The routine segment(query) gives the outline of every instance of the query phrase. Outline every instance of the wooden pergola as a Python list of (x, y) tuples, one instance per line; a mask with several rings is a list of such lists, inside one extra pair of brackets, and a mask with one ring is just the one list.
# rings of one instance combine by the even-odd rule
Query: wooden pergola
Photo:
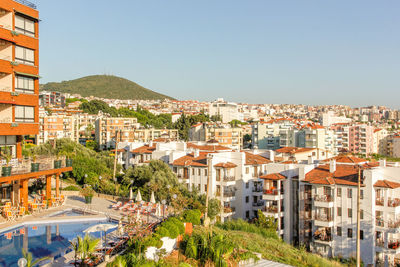
[[(25, 209), (28, 209), (28, 184), (30, 179), (38, 179), (44, 176), (46, 180), (46, 199), (49, 200), (51, 199), (51, 179), (54, 175), (56, 178), (56, 191), (55, 193), (56, 197), (60, 197), (60, 192), (59, 188), (60, 186), (60, 182), (59, 178), (61, 173), (72, 171), (73, 167), (61, 167), (63, 168), (45, 170), (34, 172), (13, 175), (4, 177), (0, 177), (0, 184), (14, 184), (15, 181), (19, 181), (19, 203), (25, 207)], [(51, 203), (48, 204), (51, 206)], [(13, 191), (15, 190), (13, 187)]]

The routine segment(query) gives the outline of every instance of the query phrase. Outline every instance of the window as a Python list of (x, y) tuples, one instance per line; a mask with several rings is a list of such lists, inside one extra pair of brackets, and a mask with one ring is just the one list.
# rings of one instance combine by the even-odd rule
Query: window
[(198, 175), (201, 176), (201, 169), (199, 167), (198, 171)]
[(247, 182), (246, 185), (246, 189), (250, 188), (249, 187), (249, 182)]
[(360, 190), (360, 199), (363, 199), (364, 197), (363, 190)]
[(15, 90), (18, 92), (33, 94), (34, 92), (34, 80), (35, 79), (22, 76), (15, 76)]
[(347, 196), (348, 198), (352, 198), (352, 190), (353, 189), (349, 188), (347, 190)]
[(337, 207), (337, 216), (342, 216), (342, 208), (341, 207)]
[(246, 167), (246, 174), (249, 174), (249, 167)]
[(34, 65), (34, 50), (29, 49), (24, 47), (19, 46), (15, 46), (15, 58), (16, 62), (28, 65)]
[(361, 210), (360, 208), (360, 218), (361, 220), (364, 219), (363, 212), (362, 208)]
[(246, 218), (249, 218), (250, 216), (250, 212), (248, 211), (246, 211)]
[(280, 220), (280, 229), (283, 230), (284, 228), (284, 220), (283, 216)]
[(26, 106), (15, 106), (15, 121), (18, 122), (34, 122), (34, 107)]
[(192, 175), (195, 175), (195, 169), (192, 169)]
[(364, 238), (363, 230), (360, 230), (360, 239), (363, 240)]
[(352, 210), (350, 207), (348, 210), (348, 217), (351, 218), (352, 218)]
[(337, 227), (337, 236), (342, 236), (342, 228), (341, 227)]
[(352, 229), (348, 228), (347, 234), (348, 238), (352, 238), (353, 237), (352, 233)]
[(207, 176), (207, 169), (204, 170), (204, 175)]
[(337, 197), (341, 197), (342, 196), (342, 192), (341, 188), (338, 188), (337, 191)]
[(246, 196), (245, 198), (245, 202), (248, 203), (249, 201), (249, 196)]
[(35, 22), (32, 20), (26, 18), (19, 15), (16, 15), (15, 18), (15, 31), (19, 33), (24, 34), (31, 37), (35, 37)]

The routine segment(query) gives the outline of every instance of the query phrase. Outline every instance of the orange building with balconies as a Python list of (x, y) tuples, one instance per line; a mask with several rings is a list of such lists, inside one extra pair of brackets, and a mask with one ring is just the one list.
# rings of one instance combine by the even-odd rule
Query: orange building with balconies
[(39, 33), (38, 28), (39, 14), (34, 5), (25, 1), (2, 0), (0, 3), (0, 146), (4, 149), (11, 149), (13, 155), (19, 158), (22, 156), (21, 151), (21, 143), (24, 135), (37, 135), (39, 130), (38, 118), (39, 66)]
[[(59, 178), (62, 172), (71, 171), (72, 169), (70, 160), (63, 163), (59, 160), (54, 160), (48, 156), (35, 161), (28, 159), (22, 159), (22, 142), (25, 136), (39, 134), (39, 49), (39, 15), (35, 5), (25, 0), (0, 0), (0, 149), (1, 155), (11, 155), (12, 161), (9, 156), (0, 160), (1, 171), (0, 182), (0, 202), (9, 202), (16, 206), (22, 207), (26, 210), (29, 206), (28, 186), (31, 181), (40, 178), (45, 178), (46, 184), (46, 193), (45, 198), (50, 206), (54, 198), (60, 198), (59, 183)], [(56, 181), (56, 195), (52, 197), (51, 180), (55, 175)], [(23, 208), (20, 212), (25, 213)]]

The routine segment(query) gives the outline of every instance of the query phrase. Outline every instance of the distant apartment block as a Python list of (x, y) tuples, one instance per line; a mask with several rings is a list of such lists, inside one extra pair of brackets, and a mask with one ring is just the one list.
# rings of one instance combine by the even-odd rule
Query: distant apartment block
[(165, 129), (143, 128), (141, 127), (136, 118), (126, 118), (118, 117), (114, 118), (110, 117), (98, 117), (95, 123), (95, 140), (98, 142), (100, 149), (106, 149), (115, 148), (116, 141), (121, 142), (149, 142), (156, 139), (160, 138), (168, 140), (176, 140), (179, 138), (178, 131), (174, 129)]
[(233, 149), (241, 149), (243, 145), (243, 135), (241, 127), (232, 127), (228, 124), (221, 125), (204, 123), (200, 123), (192, 126), (189, 130), (189, 141), (205, 141), (216, 140), (220, 145), (229, 147)]
[(53, 140), (62, 138), (66, 138), (70, 139), (75, 142), (79, 142), (79, 120), (78, 116), (56, 115), (49, 115), (51, 116), (40, 117), (40, 128), (38, 138), (38, 143), (40, 144), (45, 143), (50, 140)]
[(211, 102), (209, 108), (209, 115), (212, 116), (220, 116), (222, 120), (223, 123), (228, 123), (232, 121), (233, 120), (242, 120), (242, 116), (239, 112), (238, 105), (235, 103), (225, 101), (221, 98), (220, 98), (215, 101)]
[(332, 125), (330, 129), (334, 130), (338, 138), (341, 142), (343, 149), (344, 150), (352, 153), (365, 155), (369, 155), (376, 152), (374, 149), (374, 127), (364, 124), (348, 125), (337, 124), (339, 125)]
[(64, 108), (66, 104), (66, 100), (65, 95), (59, 92), (40, 92), (39, 97), (39, 105), (45, 107), (59, 107)]
[(322, 114), (322, 116), (321, 120), (322, 126), (327, 127), (331, 126), (332, 124), (343, 123), (351, 123), (352, 119), (344, 116), (335, 116), (335, 112), (331, 111), (329, 111), (327, 112)]

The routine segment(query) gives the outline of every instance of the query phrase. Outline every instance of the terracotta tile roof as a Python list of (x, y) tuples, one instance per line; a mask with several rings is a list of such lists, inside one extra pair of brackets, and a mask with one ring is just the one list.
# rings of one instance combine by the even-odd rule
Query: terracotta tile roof
[(231, 151), (233, 150), (229, 148), (224, 146), (218, 145), (198, 145), (191, 143), (187, 143), (187, 148), (199, 149), (201, 151)]
[(233, 168), (237, 167), (237, 165), (231, 162), (228, 162), (224, 163), (219, 163), (215, 165), (214, 166), (214, 167), (229, 168)]
[(245, 152), (246, 158), (245, 166), (246, 165), (254, 165), (267, 164), (272, 162), (272, 161), (259, 155), (257, 155), (247, 152)]
[(332, 160), (336, 160), (337, 163), (351, 163), (356, 164), (360, 163), (367, 162), (367, 160), (362, 158), (354, 157), (356, 156), (346, 155), (338, 155), (338, 156), (328, 159), (327, 159), (322, 162), (328, 162)]
[[(122, 148), (123, 149), (117, 149), (117, 152), (125, 152), (126, 150)], [(112, 149), (111, 152), (115, 152), (115, 149)]]
[(154, 144), (151, 148), (149, 145), (145, 145), (140, 147), (139, 147), (131, 151), (131, 153), (136, 154), (151, 154), (156, 148), (156, 147)]
[(288, 153), (293, 154), (306, 152), (311, 151), (317, 149), (315, 148), (309, 148), (293, 147), (282, 147), (284, 148), (280, 148), (276, 150), (274, 150), (278, 153)]
[(315, 168), (309, 172), (305, 176), (305, 181), (314, 184), (322, 184), (331, 185), (336, 184), (349, 185), (353, 185), (357, 186), (358, 172), (358, 166), (352, 165), (337, 165), (335, 173), (330, 173), (330, 168), (329, 164), (325, 164), (327, 165), (322, 165)]
[(272, 180), (282, 180), (286, 179), (286, 176), (283, 175), (279, 173), (273, 173), (271, 174), (263, 175), (258, 178)]
[(388, 188), (393, 189), (398, 188), (400, 187), (400, 183), (390, 181), (386, 180), (379, 180), (374, 184), (374, 187), (376, 187)]
[(172, 165), (175, 166), (188, 166), (203, 167), (207, 167), (207, 154), (209, 153), (200, 153), (199, 157), (197, 157), (195, 158), (193, 153), (182, 157), (175, 160)]
[(383, 129), (378, 128), (376, 129), (374, 129), (374, 133), (381, 131)]

